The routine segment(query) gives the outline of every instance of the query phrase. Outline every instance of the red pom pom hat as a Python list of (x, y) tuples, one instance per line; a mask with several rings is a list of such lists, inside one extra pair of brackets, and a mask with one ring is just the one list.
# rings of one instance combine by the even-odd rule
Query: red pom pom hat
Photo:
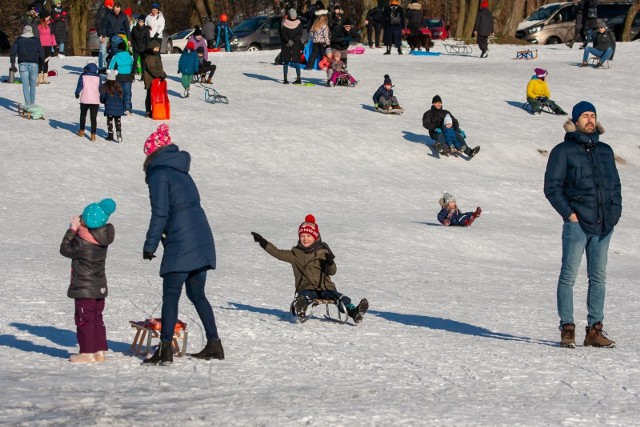
[(308, 214), (305, 218), (305, 221), (299, 226), (298, 233), (299, 237), (302, 234), (308, 234), (312, 236), (316, 241), (320, 237), (319, 228), (316, 223), (316, 219), (312, 214)]

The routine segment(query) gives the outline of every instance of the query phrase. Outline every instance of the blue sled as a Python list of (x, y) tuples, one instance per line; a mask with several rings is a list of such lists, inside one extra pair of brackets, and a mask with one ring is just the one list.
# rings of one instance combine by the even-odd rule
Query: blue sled
[(441, 52), (435, 52), (417, 51), (413, 51), (408, 53), (412, 54), (410, 55), (425, 56), (440, 56), (441, 54)]

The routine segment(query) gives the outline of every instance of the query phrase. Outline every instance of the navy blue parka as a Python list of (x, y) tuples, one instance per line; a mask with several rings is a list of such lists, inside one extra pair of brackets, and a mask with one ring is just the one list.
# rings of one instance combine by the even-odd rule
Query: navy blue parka
[(143, 250), (147, 252), (155, 253), (161, 240), (164, 247), (164, 252), (160, 270), (160, 276), (173, 272), (190, 272), (201, 268), (216, 269), (216, 257), (214, 239), (205, 213), (200, 204), (199, 192), (189, 173), (191, 159), (188, 152), (182, 151), (175, 145), (168, 145), (157, 150), (148, 157), (145, 164), (146, 180), (149, 190), (152, 215)]

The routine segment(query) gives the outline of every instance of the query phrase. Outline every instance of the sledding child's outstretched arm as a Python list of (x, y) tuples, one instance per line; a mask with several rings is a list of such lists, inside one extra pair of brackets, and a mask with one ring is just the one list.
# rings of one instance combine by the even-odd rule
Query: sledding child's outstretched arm
[(60, 254), (65, 257), (73, 259), (77, 257), (80, 253), (80, 245), (76, 238), (77, 230), (81, 223), (79, 216), (75, 216), (70, 219), (70, 223), (69, 228), (65, 234), (63, 238), (62, 242), (60, 246)]
[(294, 263), (294, 257), (293, 253), (289, 250), (279, 250), (276, 246), (269, 242), (265, 239), (259, 234), (255, 232), (251, 232), (254, 240), (256, 242), (268, 253), (272, 256), (282, 261), (290, 263)]

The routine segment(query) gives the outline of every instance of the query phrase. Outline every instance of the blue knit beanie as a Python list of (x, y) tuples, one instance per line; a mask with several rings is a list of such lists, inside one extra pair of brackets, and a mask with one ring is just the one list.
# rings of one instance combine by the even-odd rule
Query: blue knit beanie
[(572, 120), (575, 124), (581, 115), (586, 112), (592, 112), (597, 115), (596, 109), (594, 105), (587, 101), (581, 101), (573, 107), (572, 114)]
[(110, 198), (106, 198), (99, 202), (90, 204), (84, 208), (82, 215), (82, 219), (87, 228), (98, 228), (104, 226), (107, 222), (110, 215), (116, 210), (116, 202)]

